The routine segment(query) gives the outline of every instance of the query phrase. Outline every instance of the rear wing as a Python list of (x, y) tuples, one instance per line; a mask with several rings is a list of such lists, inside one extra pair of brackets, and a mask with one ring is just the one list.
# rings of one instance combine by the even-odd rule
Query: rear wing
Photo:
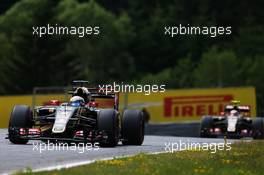
[[(107, 91), (107, 95), (106, 93), (106, 89), (92, 88), (88, 88), (86, 87), (91, 94), (92, 97), (97, 98), (115, 98), (115, 94), (116, 95), (120, 93), (117, 93), (113, 91), (112, 92), (109, 88)], [(69, 91), (68, 90), (68, 94), (74, 94), (75, 90), (79, 87), (73, 87), (73, 89)]]
[(89, 85), (89, 81), (81, 80), (73, 80), (72, 83), (72, 87), (76, 87), (74, 88), (81, 87), (85, 87)]
[[(74, 94), (75, 90), (80, 87), (84, 87), (88, 89), (88, 90), (91, 94), (91, 101), (97, 103), (99, 108), (108, 108), (112, 107), (117, 110), (119, 109), (119, 93), (112, 91), (114, 90), (109, 89), (105, 89), (93, 87), (87, 87), (88, 83), (89, 83), (88, 81), (78, 80), (74, 80), (73, 83), (72, 90), (68, 91), (69, 94)], [(107, 90), (107, 94), (106, 92)]]
[(230, 112), (230, 111), (235, 109), (239, 111), (239, 112), (246, 113), (250, 113), (250, 106), (246, 105), (235, 106), (233, 105), (229, 105), (225, 106), (225, 112)]
[(91, 95), (92, 101), (97, 102), (98, 102), (98, 107), (101, 108), (107, 108), (112, 107), (117, 110), (119, 110), (119, 93), (111, 92), (109, 94), (109, 90), (107, 94), (104, 92), (99, 92), (101, 91), (97, 88), (88, 88), (88, 89), (91, 93)]

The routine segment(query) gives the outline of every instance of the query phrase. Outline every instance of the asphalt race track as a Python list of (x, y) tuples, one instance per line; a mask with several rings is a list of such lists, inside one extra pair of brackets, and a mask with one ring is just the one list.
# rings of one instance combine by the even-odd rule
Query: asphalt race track
[[(7, 129), (0, 129), (0, 174), (9, 174), (26, 168), (30, 168), (34, 170), (41, 169), (54, 169), (54, 168), (80, 165), (86, 163), (96, 160), (102, 159), (106, 159), (123, 156), (132, 155), (143, 152), (148, 153), (165, 152), (165, 143), (185, 142), (204, 143), (221, 143), (225, 141), (222, 139), (206, 139), (202, 138), (180, 137), (158, 136), (145, 136), (144, 142), (142, 146), (122, 146), (121, 143), (117, 147), (113, 148), (99, 148), (99, 150), (85, 150), (84, 153), (78, 153), (83, 151), (69, 150), (47, 150), (42, 152), (41, 154), (39, 150), (33, 150), (34, 146), (33, 142), (30, 142), (26, 145), (16, 145), (12, 144), (7, 140), (5, 138), (7, 133)], [(233, 142), (231, 139), (227, 141)]]

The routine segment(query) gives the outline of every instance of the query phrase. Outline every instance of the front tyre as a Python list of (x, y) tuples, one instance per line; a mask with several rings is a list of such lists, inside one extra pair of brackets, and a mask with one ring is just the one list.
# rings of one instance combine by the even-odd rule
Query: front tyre
[(116, 146), (118, 142), (119, 124), (118, 117), (118, 113), (113, 109), (103, 109), (99, 111), (98, 116), (97, 123), (98, 121), (98, 129), (107, 133), (107, 137), (106, 141), (101, 142), (100, 145), (100, 146), (107, 147), (112, 147)]
[(207, 138), (212, 137), (210, 133), (210, 129), (213, 127), (213, 118), (210, 116), (204, 116), (202, 119), (200, 129), (200, 136), (203, 138)]
[(9, 139), (11, 143), (18, 144), (26, 144), (28, 141), (28, 139), (24, 139), (20, 137), (20, 133), (19, 132), (20, 128), (25, 128), (23, 129), (30, 128), (31, 128), (33, 124), (32, 122), (33, 120), (31, 111), (29, 106), (21, 105), (16, 105), (13, 109), (10, 117), (8, 131)]
[(122, 123), (122, 128), (121, 126), (123, 141), (121, 142), (125, 145), (142, 145), (144, 139), (144, 135), (145, 125), (144, 119), (142, 111), (138, 110), (125, 110), (123, 114)]

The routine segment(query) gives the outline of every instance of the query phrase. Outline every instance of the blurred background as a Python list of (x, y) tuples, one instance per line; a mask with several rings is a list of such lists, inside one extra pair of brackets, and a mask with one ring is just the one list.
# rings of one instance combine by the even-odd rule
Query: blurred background
[[(264, 116), (264, 14), (263, 10), (264, 4), (263, 0), (250, 1), (246, 0), (223, 0), (219, 1), (201, 0), (165, 0), (161, 1), (155, 0), (150, 1), (142, 0), (125, 1), (117, 0), (59, 0), (55, 1), (47, 0), (0, 0), (0, 95), (4, 96), (17, 95), (31, 95), (34, 87), (62, 86), (68, 86), (73, 79), (83, 79), (88, 80), (93, 84), (115, 82), (151, 84), (165, 84), (167, 89), (217, 88), (210, 95), (221, 94), (221, 88), (236, 87), (222, 95), (231, 94), (233, 98), (244, 98), (243, 94), (248, 94), (253, 106), (257, 98), (257, 116)], [(100, 35), (96, 36), (80, 38), (76, 36), (58, 35), (38, 37), (32, 35), (32, 26), (47, 26), (47, 24), (66, 26), (100, 26)], [(232, 26), (232, 35), (222, 35), (214, 38), (202, 35), (177, 36), (173, 38), (164, 35), (164, 26), (176, 26), (180, 24), (194, 26)], [(241, 87), (249, 87), (249, 91), (237, 90)], [(200, 93), (206, 95), (204, 92), (191, 91), (195, 96)], [(178, 91), (182, 95), (191, 93)]]

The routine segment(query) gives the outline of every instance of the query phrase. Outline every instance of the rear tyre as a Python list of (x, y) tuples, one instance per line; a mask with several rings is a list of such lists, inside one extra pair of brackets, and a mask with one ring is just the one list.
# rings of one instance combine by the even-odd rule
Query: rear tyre
[(253, 137), (255, 139), (263, 139), (264, 137), (264, 123), (262, 118), (257, 118), (255, 119), (254, 119), (252, 123)]
[(108, 137), (107, 137), (106, 141), (102, 142), (100, 142), (100, 146), (105, 147), (113, 147), (117, 145), (118, 141), (119, 125), (118, 116), (117, 112), (113, 109), (103, 109), (99, 111), (98, 118), (98, 129), (106, 133)]
[(142, 111), (138, 110), (125, 110), (123, 114), (122, 123), (122, 128), (121, 126), (122, 131), (122, 135), (123, 139), (122, 143), (125, 145), (142, 145), (142, 144), (144, 140), (144, 136), (145, 124), (143, 115)]
[(200, 129), (200, 136), (204, 138), (212, 137), (210, 133), (210, 130), (213, 126), (213, 118), (209, 116), (204, 116), (202, 119)]
[(13, 109), (13, 110), (10, 117), (9, 124), (8, 133), (10, 142), (14, 143), (15, 144), (26, 144), (28, 141), (28, 139), (25, 139), (21, 138), (19, 132), (20, 128), (24, 128), (24, 129), (32, 127), (33, 123), (32, 113), (31, 112), (30, 107), (23, 105), (16, 105)]

